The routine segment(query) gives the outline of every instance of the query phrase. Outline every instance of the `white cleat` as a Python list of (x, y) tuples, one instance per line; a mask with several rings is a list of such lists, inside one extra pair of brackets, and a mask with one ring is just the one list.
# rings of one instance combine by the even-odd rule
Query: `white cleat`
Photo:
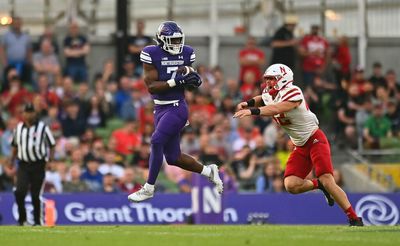
[(132, 202), (139, 202), (152, 198), (154, 195), (154, 190), (146, 189), (144, 185), (141, 189), (133, 193), (132, 193), (128, 196), (128, 200), (129, 200)]
[(217, 190), (218, 193), (221, 194), (223, 193), (223, 183), (220, 177), (219, 178), (219, 173), (218, 166), (216, 164), (212, 164), (208, 166), (211, 168), (211, 173), (209, 179), (215, 186)]

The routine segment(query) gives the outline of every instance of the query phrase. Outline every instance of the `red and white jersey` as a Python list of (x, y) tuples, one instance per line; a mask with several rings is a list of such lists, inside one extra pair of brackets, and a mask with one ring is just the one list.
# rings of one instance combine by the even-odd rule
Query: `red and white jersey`
[(274, 99), (265, 89), (261, 95), (265, 105), (271, 105), (286, 101), (301, 101), (301, 104), (297, 107), (285, 113), (273, 116), (273, 118), (285, 131), (290, 137), (293, 143), (297, 146), (303, 146), (311, 136), (318, 128), (319, 122), (315, 114), (310, 111), (300, 88), (296, 86), (291, 83), (289, 83), (286, 87), (280, 90)]

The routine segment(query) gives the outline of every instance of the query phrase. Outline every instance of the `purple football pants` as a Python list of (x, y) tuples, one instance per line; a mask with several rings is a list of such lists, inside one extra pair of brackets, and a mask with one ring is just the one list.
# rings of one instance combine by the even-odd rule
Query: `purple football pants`
[(163, 162), (163, 154), (168, 164), (174, 164), (181, 154), (180, 145), (180, 133), (188, 119), (188, 108), (186, 102), (181, 99), (178, 103), (166, 105), (155, 105), (155, 130), (151, 138), (150, 168), (147, 183), (154, 185)]

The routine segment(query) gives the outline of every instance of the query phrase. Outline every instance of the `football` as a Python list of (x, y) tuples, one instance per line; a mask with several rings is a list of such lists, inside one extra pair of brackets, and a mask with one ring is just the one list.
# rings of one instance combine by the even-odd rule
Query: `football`
[(189, 66), (182, 66), (178, 68), (177, 73), (182, 74), (184, 76), (188, 75), (190, 73), (195, 71), (195, 69), (193, 67)]

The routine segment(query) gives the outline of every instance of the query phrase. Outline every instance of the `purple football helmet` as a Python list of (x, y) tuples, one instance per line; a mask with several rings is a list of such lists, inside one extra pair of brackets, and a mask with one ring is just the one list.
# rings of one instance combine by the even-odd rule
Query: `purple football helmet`
[(176, 55), (181, 53), (183, 49), (185, 37), (181, 29), (177, 24), (176, 22), (171, 21), (167, 21), (160, 24), (156, 33), (156, 40), (159, 45), (166, 51), (173, 55)]

